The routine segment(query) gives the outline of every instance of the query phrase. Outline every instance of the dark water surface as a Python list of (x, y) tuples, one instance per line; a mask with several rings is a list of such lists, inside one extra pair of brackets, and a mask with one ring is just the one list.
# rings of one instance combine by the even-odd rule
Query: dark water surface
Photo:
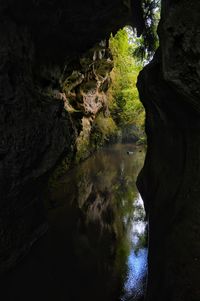
[[(31, 252), (12, 272), (5, 276), (3, 285), (6, 296), (3, 300), (36, 301), (45, 300), (64, 301), (131, 301), (142, 300), (144, 290), (147, 265), (147, 254), (143, 203), (135, 185), (136, 178), (144, 160), (144, 150), (133, 145), (121, 144), (105, 148), (94, 155), (78, 166), (71, 170), (61, 179), (59, 184), (48, 193), (47, 205), (50, 228), (46, 236), (41, 239), (34, 247)], [(127, 151), (134, 152), (128, 156)]]

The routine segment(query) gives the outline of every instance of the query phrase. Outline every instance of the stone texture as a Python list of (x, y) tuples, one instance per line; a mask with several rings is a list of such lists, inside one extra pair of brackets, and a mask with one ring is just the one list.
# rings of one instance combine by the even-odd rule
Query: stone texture
[(47, 179), (47, 174), (63, 154), (70, 150), (73, 139), (73, 131), (70, 119), (68, 115), (64, 110), (63, 102), (57, 100), (46, 96), (41, 93), (33, 79), (32, 67), (34, 58), (32, 45), (29, 34), (24, 30), (19, 30), (15, 24), (1, 19), (0, 40), (0, 56), (1, 60), (0, 69), (0, 129), (1, 133), (0, 150), (0, 197), (0, 230), (0, 270), (4, 270), (11, 265), (28, 250), (33, 242), (42, 234), (46, 231), (47, 227), (43, 208), (42, 195), (42, 191), (45, 187)]
[(43, 63), (46, 61), (63, 63), (67, 55), (74, 55), (87, 50), (102, 39), (109, 36), (110, 32), (114, 32), (126, 23), (132, 24), (134, 20), (132, 11), (135, 7), (137, 10), (137, 23), (142, 30), (141, 9), (138, 13), (138, 0), (113, 0), (109, 1), (101, 0), (88, 0), (84, 1), (76, 0), (60, 1), (54, 0), (32, 0), (28, 1), (24, 0), (1, 0), (1, 9), (2, 13), (12, 18), (19, 25), (28, 29), (32, 35), (36, 49), (37, 58)]
[(199, 282), (200, 264), (200, 245), (199, 241), (200, 231), (199, 215), (200, 211), (199, 197), (200, 193), (199, 163), (200, 155), (200, 121), (199, 110), (200, 106), (198, 93), (200, 82), (199, 74), (200, 70), (199, 63), (199, 39), (200, 21), (199, 17), (200, 5), (195, 1), (162, 1), (162, 17), (159, 29), (161, 44), (153, 62), (146, 67), (140, 74), (138, 84), (141, 99), (146, 109), (146, 130), (148, 137), (148, 149), (144, 167), (138, 180), (138, 185), (145, 203), (149, 224), (149, 275), (146, 300), (151, 301), (176, 301), (199, 300), (200, 296)]

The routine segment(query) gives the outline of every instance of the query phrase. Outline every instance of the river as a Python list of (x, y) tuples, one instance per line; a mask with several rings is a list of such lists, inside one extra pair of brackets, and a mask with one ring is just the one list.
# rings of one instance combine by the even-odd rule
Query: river
[(143, 204), (135, 184), (137, 176), (143, 164), (145, 154), (143, 148), (137, 147), (133, 144), (116, 144), (102, 149), (76, 167), (66, 173), (55, 187), (49, 191), (46, 203), (50, 228), (46, 236), (39, 241), (30, 253), (17, 268), (12, 271), (5, 285), (9, 285), (9, 290), (7, 300), (80, 301), (136, 301), (143, 300), (147, 267), (146, 226)]

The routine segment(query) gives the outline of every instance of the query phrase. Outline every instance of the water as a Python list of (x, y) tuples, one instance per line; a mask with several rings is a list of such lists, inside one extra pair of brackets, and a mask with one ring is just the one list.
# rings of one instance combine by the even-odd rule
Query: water
[[(142, 148), (138, 148), (134, 145), (124, 145), (120, 144), (102, 149), (90, 158), (64, 175), (56, 186), (48, 192), (47, 201), (48, 218), (50, 226), (49, 232), (35, 246), (32, 251), (17, 268), (4, 279), (4, 286), (7, 296), (6, 300), (71, 301), (138, 301), (143, 299), (147, 266), (146, 227), (144, 210), (141, 198), (136, 188), (135, 182), (144, 160), (144, 152)], [(134, 152), (128, 156), (127, 151)]]
[[(145, 278), (147, 267), (147, 252), (145, 234), (146, 224), (144, 220), (145, 215), (142, 200), (138, 192), (135, 184), (138, 173), (142, 166), (144, 158), (144, 152), (142, 148), (137, 148), (132, 144), (119, 144), (104, 149), (100, 151), (63, 177), (59, 187), (51, 193), (52, 203), (56, 206), (64, 206), (67, 198), (72, 205), (76, 204), (80, 211), (82, 218), (80, 227), (76, 241), (80, 248), (78, 255), (81, 267), (83, 258), (81, 253), (85, 252), (84, 256), (90, 256), (89, 261), (94, 261), (92, 265), (96, 265), (95, 271), (87, 268), (92, 264), (87, 261), (87, 267), (84, 267), (85, 274), (94, 272), (100, 279), (104, 292), (99, 299), (110, 300), (140, 300), (144, 292)], [(99, 291), (99, 283), (94, 283), (95, 290)], [(108, 283), (104, 283), (105, 273)], [(85, 229), (80, 236), (81, 227)], [(134, 152), (128, 156), (127, 151)], [(96, 259), (100, 262), (97, 265)], [(95, 257), (98, 253), (98, 259)]]
[[(147, 248), (145, 247), (146, 237), (145, 232), (146, 234), (146, 224), (144, 221), (144, 211), (143, 202), (139, 194), (136, 199), (135, 197), (134, 204), (135, 208), (131, 223), (131, 228), (127, 230), (127, 234), (129, 241), (130, 245), (130, 249), (129, 254), (127, 258), (127, 270), (126, 277), (124, 283), (124, 292), (121, 301), (132, 300), (141, 300), (144, 294), (146, 278), (147, 268)], [(143, 240), (141, 244), (141, 239)]]

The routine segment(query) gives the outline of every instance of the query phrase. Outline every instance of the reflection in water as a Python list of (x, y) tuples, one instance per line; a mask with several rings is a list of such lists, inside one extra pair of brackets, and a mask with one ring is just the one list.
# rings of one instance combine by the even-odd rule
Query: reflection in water
[[(138, 193), (135, 184), (138, 173), (142, 166), (144, 158), (144, 151), (135, 147), (134, 145), (122, 145), (120, 144), (106, 148), (98, 152), (92, 157), (83, 162), (79, 167), (72, 170), (65, 176), (57, 189), (51, 193), (51, 197), (58, 206), (66, 206), (66, 200), (79, 211), (79, 219), (73, 246), (75, 252), (78, 265), (78, 273), (87, 274), (88, 281), (92, 284), (95, 292), (92, 292), (93, 300), (130, 300), (141, 300), (144, 291), (144, 287), (147, 264), (147, 254), (145, 234), (146, 225), (144, 221), (144, 211), (142, 199)], [(87, 290), (81, 292), (81, 296), (76, 296), (78, 301), (83, 299), (84, 294), (88, 294)], [(133, 155), (128, 155), (126, 151), (133, 151)], [(88, 278), (88, 274), (92, 275), (92, 279)], [(56, 219), (60, 218), (58, 213)], [(55, 215), (55, 211), (51, 214)]]
[[(132, 145), (116, 145), (101, 150), (81, 164), (70, 171), (60, 179), (56, 186), (48, 192), (47, 202), (49, 225), (49, 232), (35, 246), (27, 257), (10, 274), (5, 276), (2, 283), (7, 297), (5, 301), (19, 300), (24, 301), (45, 301), (109, 301), (142, 300), (146, 270), (147, 253), (145, 235), (144, 211), (141, 199), (137, 191), (135, 183), (138, 173), (142, 166), (144, 158), (144, 151)], [(128, 156), (127, 151), (134, 152)]]
[(130, 245), (130, 252), (127, 261), (128, 270), (127, 268), (127, 274), (124, 285), (124, 294), (121, 299), (122, 301), (127, 300), (137, 300), (143, 296), (144, 292), (145, 277), (147, 270), (147, 249), (144, 245), (146, 244), (144, 240), (141, 244), (141, 239), (145, 238), (146, 227), (146, 223), (144, 221), (144, 211), (143, 202), (139, 193), (137, 197), (134, 201), (134, 205), (135, 209), (132, 218), (131, 227), (127, 232)]

